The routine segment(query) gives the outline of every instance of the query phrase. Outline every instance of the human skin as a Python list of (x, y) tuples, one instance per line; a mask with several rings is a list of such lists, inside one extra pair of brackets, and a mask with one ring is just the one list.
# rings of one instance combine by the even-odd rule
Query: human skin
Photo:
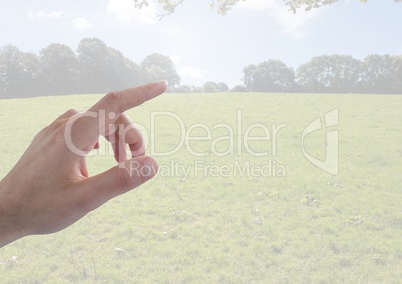
[[(55, 233), (71, 225), (87, 214), (111, 199), (141, 185), (156, 174), (158, 167), (156, 160), (151, 157), (145, 155), (145, 148), (141, 134), (124, 112), (129, 109), (138, 106), (148, 100), (152, 99), (166, 91), (167, 87), (167, 82), (158, 82), (121, 91), (109, 93), (86, 112), (79, 113), (75, 110), (69, 110), (37, 134), (26, 151), (14, 167), (0, 183), (0, 247), (23, 237), (31, 235)], [(98, 139), (102, 134), (112, 145), (118, 165), (96, 176), (89, 176), (85, 156), (92, 150), (98, 147)], [(125, 151), (127, 143), (130, 148), (132, 158), (127, 160)], [(136, 167), (131, 167), (134, 162)]]

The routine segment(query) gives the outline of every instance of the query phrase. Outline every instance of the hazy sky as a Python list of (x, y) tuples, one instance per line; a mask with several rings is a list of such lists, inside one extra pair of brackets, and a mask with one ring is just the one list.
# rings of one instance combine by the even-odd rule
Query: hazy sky
[(232, 86), (241, 83), (242, 71), (243, 67), (251, 63), (257, 63), (270, 59), (280, 59), (293, 68), (317, 55), (328, 54), (350, 54), (358, 58), (374, 53), (402, 54), (402, 4), (396, 4), (391, 0), (369, 0), (369, 4), (362, 4), (357, 0), (344, 0), (332, 6), (308, 12), (301, 12), (295, 15), (287, 10), (281, 0), (246, 0), (224, 17), (209, 9), (209, 1), (189, 0), (172, 15), (159, 22), (155, 14), (161, 13), (157, 5), (152, 4), (145, 10), (136, 11), (132, 0), (105, 0), (101, 1), (89, 0), (78, 1), (64, 0), (53, 1), (33, 0), (5, 1), (1, 0), (0, 21), (0, 45), (14, 44), (24, 51), (37, 51), (51, 43), (64, 43), (76, 50), (80, 40), (85, 37), (98, 37), (108, 45), (122, 51), (125, 56), (138, 63), (146, 56), (154, 52), (170, 56), (174, 61), (178, 72), (182, 78), (182, 84), (202, 85), (206, 80), (223, 81)]

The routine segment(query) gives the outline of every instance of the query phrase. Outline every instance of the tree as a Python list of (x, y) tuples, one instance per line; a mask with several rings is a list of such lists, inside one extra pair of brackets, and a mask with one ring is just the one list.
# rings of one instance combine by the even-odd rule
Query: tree
[(241, 85), (237, 85), (233, 87), (230, 91), (231, 92), (245, 92), (246, 90), (245, 86)]
[[(313, 8), (317, 8), (321, 7), (325, 5), (329, 5), (338, 2), (338, 0), (282, 0), (285, 5), (289, 6), (289, 10), (295, 13), (299, 9), (304, 8), (307, 12)], [(210, 0), (210, 9), (216, 9), (217, 13), (222, 15), (226, 15), (229, 10), (237, 3), (241, 1), (248, 1), (246, 0)], [(177, 7), (185, 2), (185, 0), (174, 0), (176, 1), (168, 0), (159, 0), (159, 3), (162, 7), (166, 14), (158, 15), (162, 18), (175, 12), (175, 10)], [(136, 8), (140, 9), (145, 6), (148, 6), (148, 0), (134, 0), (135, 9)], [(402, 0), (392, 0), (396, 3), (402, 2)], [(367, 3), (369, 0), (360, 0), (360, 2)]]
[(181, 85), (179, 86), (175, 88), (174, 88), (173, 92), (178, 93), (192, 93), (193, 91), (193, 87), (188, 85)]
[(217, 87), (220, 92), (225, 92), (229, 90), (229, 86), (225, 83), (223, 82), (219, 82), (218, 84), (217, 82)]
[(395, 56), (394, 59), (394, 65), (396, 76), (396, 80), (397, 78), (394, 88), (395, 86), (395, 93), (400, 94), (402, 94), (402, 55), (400, 56)]
[(216, 82), (210, 81), (208, 81), (204, 83), (202, 87), (203, 92), (210, 93), (215, 92), (219, 92), (218, 86)]
[(37, 55), (33, 53), (26, 53), (21, 51), (16, 47), (12, 45), (6, 45), (0, 49), (0, 96), (5, 98), (28, 97), (35, 93), (34, 82), (35, 78), (37, 77), (39, 61)]
[(147, 81), (155, 81), (164, 80), (168, 81), (170, 87), (173, 88), (179, 85), (181, 80), (179, 75), (177, 73), (173, 61), (167, 56), (162, 55), (157, 53), (152, 53), (154, 54), (149, 55), (142, 61), (141, 66), (142, 70), (147, 76)]
[(278, 60), (271, 60), (273, 59), (260, 63), (257, 65), (252, 64), (247, 66), (243, 69), (244, 76), (243, 81), (247, 91), (268, 92), (273, 92), (292, 91), (295, 85), (295, 75), (293, 70), (285, 65), (282, 61)]
[(398, 93), (402, 92), (402, 58), (399, 56), (381, 55), (376, 54), (367, 56), (364, 61), (363, 88), (365, 92), (372, 93)]
[(110, 76), (107, 63), (109, 55), (109, 50), (105, 43), (99, 39), (95, 38), (85, 38), (80, 41), (78, 46), (77, 51), (80, 63), (80, 88), (82, 92), (90, 93), (91, 92), (103, 92), (110, 87)]
[(77, 51), (80, 63), (80, 89), (84, 92), (102, 92), (116, 89), (120, 89), (130, 87), (134, 85), (143, 83), (145, 80), (140, 67), (129, 59), (125, 58), (121, 52), (115, 49), (108, 47), (102, 40), (95, 38), (86, 38), (80, 41)]
[(140, 66), (129, 59), (123, 56), (121, 52), (115, 49), (109, 47), (108, 49), (109, 55), (107, 64), (109, 69), (109, 73), (111, 81), (110, 89), (123, 89), (142, 84), (146, 81), (146, 75), (142, 71)]
[(66, 45), (60, 44), (51, 44), (39, 52), (40, 58), (40, 72), (39, 79), (42, 86), (41, 90), (42, 94), (54, 95), (63, 94), (70, 94), (75, 92), (79, 89), (77, 88), (79, 69), (79, 61), (77, 55), (71, 48)]
[(243, 68), (243, 73), (244, 75), (242, 80), (244, 84), (246, 92), (247, 91), (251, 91), (254, 80), (255, 74), (257, 71), (257, 66), (253, 64), (251, 64)]
[(311, 92), (335, 92), (339, 93), (352, 92), (356, 91), (361, 81), (362, 64), (359, 60), (355, 59), (351, 56), (343, 55), (331, 55), (333, 56), (324, 55), (312, 58), (309, 62), (301, 65), (296, 71), (298, 83), (303, 90)]
[(225, 92), (229, 90), (229, 88), (227, 84), (223, 82), (215, 83), (217, 82), (210, 81), (206, 81), (202, 87), (202, 92), (206, 92), (210, 93), (215, 92)]

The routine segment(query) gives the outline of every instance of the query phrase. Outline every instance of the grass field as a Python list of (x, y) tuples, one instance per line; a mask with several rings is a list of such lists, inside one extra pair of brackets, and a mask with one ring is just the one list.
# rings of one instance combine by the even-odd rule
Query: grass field
[[(213, 128), (217, 124), (227, 123), (235, 128), (234, 155), (194, 157), (184, 145), (178, 152), (158, 159), (165, 174), (121, 197), (114, 199), (64, 231), (53, 235), (28, 237), (0, 249), (0, 283), (136, 283), (393, 283), (402, 283), (402, 96), (364, 95), (229, 93), (225, 94), (167, 94), (129, 112), (133, 120), (151, 130), (152, 112), (171, 112), (180, 117), (188, 130), (194, 123), (203, 123), (211, 129), (212, 140), (227, 134), (224, 128)], [(29, 144), (33, 136), (60, 114), (70, 108), (85, 110), (99, 99), (100, 94), (14, 100), (0, 100), (0, 179), (8, 172)], [(334, 176), (316, 167), (302, 154), (301, 143), (302, 131), (313, 121), (334, 109), (339, 109), (339, 125), (329, 129), (339, 131), (339, 173)], [(155, 121), (155, 148), (158, 152), (172, 150), (180, 141), (181, 129), (177, 121), (171, 117), (159, 115)], [(237, 141), (247, 127), (256, 123), (268, 126), (286, 124), (278, 133), (276, 144), (265, 141), (250, 141), (249, 146), (255, 151), (268, 151), (269, 155), (258, 157), (248, 154), (246, 147)], [(325, 157), (325, 129), (312, 133), (305, 141), (306, 151), (321, 160)], [(258, 168), (271, 162), (277, 167), (270, 175), (252, 174), (236, 174), (236, 165), (249, 164)], [(95, 156), (88, 159), (91, 174), (100, 173), (115, 164), (111, 156)], [(204, 169), (213, 166), (230, 168), (227, 176), (194, 170), (197, 161)], [(191, 151), (209, 151), (212, 143), (207, 141), (190, 142)], [(173, 164), (191, 168), (189, 176), (168, 173)], [(221, 140), (213, 146), (221, 153), (230, 147), (230, 140)], [(242, 131), (237, 131), (239, 109), (242, 117)], [(204, 129), (197, 128), (190, 134), (205, 136)], [(250, 135), (262, 135), (261, 129), (255, 128)], [(278, 152), (273, 155), (273, 146)]]

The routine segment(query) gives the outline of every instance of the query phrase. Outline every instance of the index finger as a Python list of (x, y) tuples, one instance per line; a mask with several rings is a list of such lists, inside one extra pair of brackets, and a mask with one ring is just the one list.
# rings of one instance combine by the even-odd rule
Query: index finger
[[(95, 112), (99, 114), (101, 110), (105, 111), (106, 119), (110, 119), (110, 121), (105, 121), (109, 124), (114, 123), (124, 111), (140, 105), (147, 101), (152, 99), (166, 91), (167, 87), (167, 81), (162, 81), (160, 82), (152, 83), (120, 91), (112, 92), (109, 93), (87, 111), (89, 112)], [(112, 113), (115, 115), (115, 118), (109, 118), (114, 115), (108, 115)]]
[(154, 98), (166, 91), (167, 87), (167, 81), (162, 81), (160, 82), (152, 83), (124, 90), (109, 93), (99, 101), (86, 112), (82, 114), (83, 119), (77, 130), (80, 134), (85, 134), (85, 138), (92, 141), (82, 141), (82, 144), (89, 144), (87, 146), (93, 142), (92, 140), (98, 139), (99, 135), (108, 135), (109, 130), (107, 126), (113, 125), (123, 112), (127, 110), (140, 105), (145, 102)]

